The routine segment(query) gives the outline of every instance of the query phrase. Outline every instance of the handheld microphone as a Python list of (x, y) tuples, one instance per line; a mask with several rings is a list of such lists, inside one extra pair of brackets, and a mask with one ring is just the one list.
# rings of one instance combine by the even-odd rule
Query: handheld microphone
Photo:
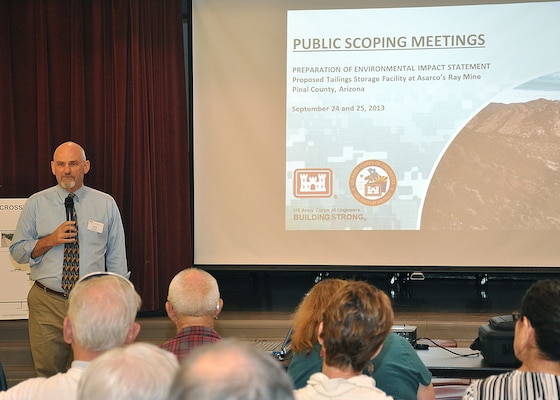
[(73, 212), (74, 202), (72, 197), (68, 196), (65, 200), (66, 216), (67, 221), (71, 221), (72, 219)]

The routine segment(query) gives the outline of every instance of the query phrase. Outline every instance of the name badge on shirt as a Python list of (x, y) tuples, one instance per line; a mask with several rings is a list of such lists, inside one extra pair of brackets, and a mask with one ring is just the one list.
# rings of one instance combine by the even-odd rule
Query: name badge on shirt
[(92, 221), (94, 220), (89, 220), (87, 229), (94, 232), (101, 233), (103, 232), (104, 224), (100, 222)]

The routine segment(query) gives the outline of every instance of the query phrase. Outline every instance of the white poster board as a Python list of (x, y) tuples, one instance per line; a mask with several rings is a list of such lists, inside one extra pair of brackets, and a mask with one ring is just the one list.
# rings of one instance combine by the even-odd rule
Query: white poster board
[(19, 216), (27, 199), (0, 199), (0, 306), (0, 320), (28, 319), (27, 294), (33, 282), (29, 279), (29, 264), (17, 264), (10, 255), (9, 249), (16, 227)]

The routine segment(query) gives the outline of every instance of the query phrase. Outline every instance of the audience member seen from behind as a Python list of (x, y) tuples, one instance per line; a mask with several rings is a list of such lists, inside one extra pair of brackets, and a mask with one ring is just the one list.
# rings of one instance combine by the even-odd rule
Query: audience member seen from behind
[(84, 373), (78, 385), (78, 400), (120, 400), (124, 399), (145, 400), (166, 400), (171, 384), (179, 366), (177, 359), (174, 354), (148, 343), (137, 343), (127, 346), (119, 347), (108, 351), (94, 360)]
[(378, 354), (393, 324), (394, 315), (389, 298), (386, 294), (365, 282), (349, 282), (336, 292), (324, 311), (318, 330), (318, 340), (322, 347), (323, 357), (322, 372), (313, 374), (309, 379), (306, 386), (295, 391), (295, 399), (300, 400), (318, 400), (335, 398), (339, 400), (359, 400), (364, 399), (377, 400), (393, 398), (375, 386), (375, 379), (361, 373), (374, 356)]
[[(431, 374), (408, 341), (395, 333), (390, 333), (385, 340), (380, 353), (366, 367), (362, 373), (372, 376), (375, 380), (377, 387), (393, 397), (404, 400), (435, 400), (435, 394), (431, 379)], [(288, 373), (297, 389), (304, 387), (312, 374), (322, 370), (321, 348), (317, 338), (317, 329), (322, 317), (322, 313), (335, 292), (348, 282), (340, 279), (327, 279), (315, 284), (297, 308), (293, 320), (294, 329), (291, 346), (294, 352), (292, 360), (288, 368)]]
[(218, 342), (222, 337), (214, 330), (214, 321), (222, 310), (223, 301), (220, 297), (219, 287), (215, 278), (206, 271), (195, 268), (188, 268), (178, 273), (171, 281), (168, 291), (168, 298), (165, 306), (169, 318), (175, 323), (177, 330), (176, 336), (168, 342), (163, 343), (160, 347), (175, 354), (180, 362), (195, 348), (201, 344)]
[(469, 386), (463, 400), (476, 399), (484, 400), (497, 399), (553, 400), (560, 399), (560, 280), (543, 280), (535, 283), (528, 289), (523, 298), (520, 313), (514, 313), (515, 324), (514, 341), (514, 352), (517, 359), (521, 361), (521, 366), (514, 371), (475, 381)]
[[(72, 358), (72, 351), (63, 338), (63, 320), (67, 312), (67, 293), (71, 288), (62, 288), (62, 270), (65, 245), (79, 241), (79, 275), (84, 276), (95, 271), (111, 271), (124, 276), (128, 274), (125, 244), (125, 235), (120, 213), (115, 201), (110, 195), (84, 185), (85, 175), (89, 172), (91, 164), (81, 146), (73, 142), (64, 142), (54, 152), (50, 168), (58, 184), (34, 194), (27, 200), (19, 218), (10, 251), (13, 258), (19, 263), (30, 263), (30, 277), (35, 283), (30, 289), (27, 297), (29, 313), (28, 324), (30, 347), (36, 375), (48, 377), (67, 370)], [(71, 196), (77, 215), (77, 222), (67, 220), (65, 202)]]
[(391, 332), (387, 337), (379, 354), (372, 361), (373, 371), (370, 375), (368, 368), (365, 373), (372, 376), (376, 382), (376, 386), (395, 398), (402, 400), (436, 400), (435, 390), (432, 381), (432, 374), (419, 357), (415, 350), (408, 340), (395, 333)]
[(175, 378), (170, 391), (169, 400), (286, 400), (293, 400), (293, 387), (291, 381), (278, 361), (269, 354), (249, 344), (236, 341), (232, 339), (226, 339), (217, 343), (204, 345), (192, 352), (181, 366)]
[(322, 314), (335, 292), (346, 284), (346, 281), (341, 279), (325, 279), (315, 284), (303, 299), (296, 309), (293, 319), (293, 330), (291, 338), (291, 347), (293, 354), (292, 359), (288, 367), (288, 374), (292, 380), (296, 389), (304, 387), (312, 374), (321, 371), (322, 365), (322, 360), (320, 355), (321, 347), (318, 341), (318, 328), (322, 318)]
[(140, 325), (134, 321), (141, 304), (141, 299), (130, 281), (118, 275), (109, 273), (96, 273), (85, 276), (76, 285), (69, 295), (69, 305), (67, 315), (63, 322), (64, 340), (71, 345), (74, 353), (74, 360), (69, 370), (65, 373), (60, 373), (48, 378), (40, 377), (32, 378), (22, 382), (5, 392), (0, 392), (0, 400), (32, 399), (37, 400), (55, 400), (76, 399), (78, 383), (84, 371), (91, 361), (107, 351), (113, 348), (134, 342), (140, 330)]

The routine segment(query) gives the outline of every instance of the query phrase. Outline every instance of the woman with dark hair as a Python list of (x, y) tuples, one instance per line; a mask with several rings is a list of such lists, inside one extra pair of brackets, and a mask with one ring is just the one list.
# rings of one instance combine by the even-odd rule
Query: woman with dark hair
[[(376, 357), (368, 363), (362, 372), (366, 375), (373, 377), (377, 387), (396, 399), (403, 400), (435, 400), (435, 393), (430, 372), (422, 362), (414, 349), (406, 339), (394, 333), (389, 333), (386, 338), (380, 351)], [(294, 315), (293, 324), (294, 328), (291, 346), (294, 355), (288, 368), (288, 374), (292, 379), (296, 389), (304, 388), (312, 374), (322, 371), (323, 357), (318, 339), (318, 328), (323, 316), (323, 312), (337, 291), (349, 282), (341, 279), (325, 279), (314, 285), (298, 306)]]
[(474, 399), (484, 400), (495, 399), (555, 400), (560, 398), (560, 280), (542, 280), (533, 284), (528, 290), (523, 298), (520, 312), (512, 313), (516, 322), (514, 337), (514, 352), (521, 365), (517, 370), (475, 381), (470, 385), (463, 399), (467, 400)]
[(295, 391), (295, 399), (300, 400), (321, 400), (325, 399), (354, 400), (364, 399), (377, 400), (390, 400), (394, 399), (377, 387), (374, 379), (362, 373), (363, 369), (380, 350), (392, 327), (394, 315), (389, 298), (385, 293), (364, 282), (349, 282), (336, 292), (322, 314), (322, 318), (318, 328), (318, 339), (324, 355), (321, 372), (311, 375), (306, 386)]

